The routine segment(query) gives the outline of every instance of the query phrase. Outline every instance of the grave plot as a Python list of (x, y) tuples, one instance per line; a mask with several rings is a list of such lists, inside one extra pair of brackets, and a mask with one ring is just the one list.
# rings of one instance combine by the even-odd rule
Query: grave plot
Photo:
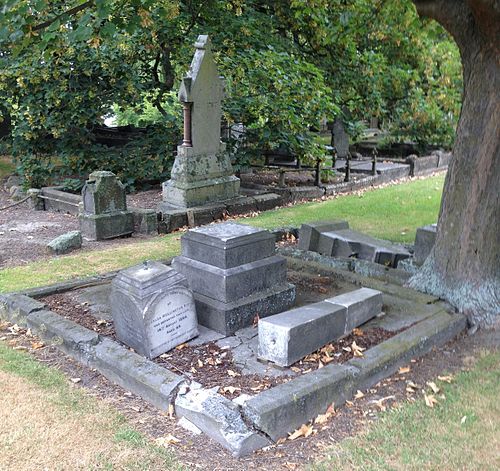
[[(189, 421), (237, 456), (242, 456), (280, 439), (327, 410), (333, 402), (338, 408), (359, 389), (365, 389), (391, 374), (402, 364), (455, 336), (465, 325), (464, 317), (450, 314), (439, 300), (404, 288), (388, 281), (365, 277), (353, 272), (296, 258), (286, 260), (275, 253), (274, 241), (264, 231), (232, 222), (195, 230), (184, 237), (182, 255), (172, 266), (189, 265), (183, 275), (163, 264), (153, 263), (127, 269), (117, 276), (77, 282), (30, 291), (38, 300), (19, 294), (0, 296), (0, 314), (11, 321), (28, 327), (48, 342), (53, 342), (63, 351), (164, 410), (173, 406), (177, 415)], [(210, 313), (226, 325), (217, 331), (193, 321), (194, 301), (217, 298), (219, 311)], [(235, 298), (253, 315), (243, 315), (244, 322), (232, 331)], [(276, 314), (272, 288), (274, 284), (286, 287), (287, 298)], [(206, 269), (191, 273), (192, 265), (204, 264)], [(254, 303), (255, 297), (272, 302)], [(186, 289), (186, 277), (191, 289)]]

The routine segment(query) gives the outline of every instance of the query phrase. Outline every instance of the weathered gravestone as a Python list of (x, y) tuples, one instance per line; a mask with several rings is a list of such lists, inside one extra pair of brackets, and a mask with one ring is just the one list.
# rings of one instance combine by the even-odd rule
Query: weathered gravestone
[(346, 159), (348, 155), (349, 149), (349, 135), (346, 133), (342, 119), (340, 117), (336, 117), (333, 124), (333, 131), (334, 145), (336, 149), (337, 153), (337, 157), (340, 159)]
[(198, 335), (198, 331), (194, 299), (187, 282), (186, 278), (171, 268), (157, 262), (145, 262), (144, 264), (132, 267), (119, 273), (112, 282), (111, 307), (116, 335), (122, 342), (131, 347), (138, 353), (149, 358), (154, 358), (184, 342)]
[(106, 171), (97, 171), (91, 173), (82, 191), (83, 201), (83, 210), (79, 216), (80, 228), (84, 237), (93, 240), (99, 240), (112, 238), (129, 235), (133, 232), (134, 228), (133, 214), (127, 210), (125, 190), (123, 185), (112, 172)]
[(286, 281), (286, 261), (283, 257), (275, 255), (275, 237), (265, 230), (231, 222), (227, 222), (193, 229), (181, 238), (182, 255), (173, 260), (172, 265), (175, 269), (186, 276), (195, 295), (198, 318), (200, 324), (227, 335), (235, 333), (238, 329), (252, 325), (257, 315), (263, 317), (271, 315), (289, 308), (295, 301), (295, 287)]
[(435, 243), (437, 232), (437, 224), (433, 224), (424, 226), (417, 228), (415, 241), (414, 260), (417, 265), (422, 265), (427, 257), (430, 253)]
[(200, 206), (211, 202), (227, 200), (238, 196), (240, 181), (234, 174), (228, 153), (226, 153), (225, 144), (221, 143), (221, 103), (224, 92), (224, 83), (218, 72), (212, 53), (210, 39), (205, 35), (200, 35), (195, 43), (196, 51), (190, 68), (180, 87), (179, 98), (184, 108), (184, 137), (183, 144), (177, 148), (177, 155), (171, 173), (171, 179), (163, 184), (163, 203), (159, 209), (168, 211), (169, 207), (186, 208)]

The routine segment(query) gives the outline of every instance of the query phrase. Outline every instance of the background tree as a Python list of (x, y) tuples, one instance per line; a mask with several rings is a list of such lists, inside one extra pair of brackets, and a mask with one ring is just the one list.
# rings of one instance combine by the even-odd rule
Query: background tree
[(419, 13), (437, 20), (452, 34), (459, 48), (463, 65), (464, 87), (463, 103), (453, 151), (453, 158), (446, 178), (438, 225), (439, 230), (434, 248), (421, 269), (411, 280), (410, 286), (442, 297), (467, 315), (472, 324), (488, 325), (498, 320), (500, 313), (500, 102), (499, 94), (500, 82), (499, 58), (500, 54), (500, 2), (496, 0), (414, 0)]

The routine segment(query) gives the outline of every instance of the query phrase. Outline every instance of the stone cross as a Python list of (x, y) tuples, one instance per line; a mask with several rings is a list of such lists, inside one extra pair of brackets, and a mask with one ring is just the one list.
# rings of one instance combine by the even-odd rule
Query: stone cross
[(217, 66), (213, 58), (210, 40), (207, 35), (200, 35), (195, 44), (196, 50), (189, 71), (182, 81), (179, 93), (179, 99), (184, 105), (184, 135), (183, 146), (193, 147), (192, 155), (215, 153), (220, 151), (220, 141), (221, 103), (224, 96), (224, 82), (218, 73)]

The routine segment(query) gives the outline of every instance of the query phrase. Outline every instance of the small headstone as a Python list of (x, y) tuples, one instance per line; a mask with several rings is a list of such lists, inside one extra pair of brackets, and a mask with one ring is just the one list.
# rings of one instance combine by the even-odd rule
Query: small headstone
[(134, 231), (134, 221), (132, 212), (127, 211), (125, 188), (113, 173), (108, 171), (96, 171), (91, 174), (82, 190), (83, 204), (83, 209), (79, 216), (80, 228), (84, 236), (92, 240), (99, 240), (112, 238), (129, 235)]
[(417, 265), (422, 265), (432, 249), (434, 245), (436, 239), (437, 231), (437, 223), (417, 228), (415, 242), (414, 260)]
[(349, 135), (346, 133), (342, 119), (340, 117), (336, 117), (333, 124), (333, 131), (334, 143), (337, 153), (337, 157), (340, 159), (346, 159), (349, 151)]
[(81, 248), (82, 244), (82, 236), (80, 231), (72, 231), (61, 235), (50, 241), (47, 245), (48, 250), (52, 253), (58, 255), (66, 254), (73, 250)]
[(120, 272), (112, 282), (111, 302), (115, 331), (119, 340), (131, 347), (138, 353), (148, 358), (154, 358), (168, 351), (198, 335), (198, 331), (194, 299), (185, 277), (169, 267), (157, 262), (146, 262)]

